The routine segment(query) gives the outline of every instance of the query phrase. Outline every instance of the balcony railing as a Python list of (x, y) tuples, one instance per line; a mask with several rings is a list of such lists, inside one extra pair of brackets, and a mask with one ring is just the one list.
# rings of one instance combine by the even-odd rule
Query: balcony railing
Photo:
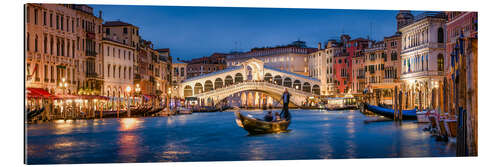
[(445, 44), (443, 43), (439, 43), (433, 42), (431, 43), (423, 43), (419, 45), (408, 47), (409, 48), (404, 48), (401, 52), (402, 54), (418, 50), (429, 47), (430, 48), (445, 48)]
[(140, 80), (141, 79), (141, 75), (139, 74), (134, 74), (134, 79), (136, 80)]
[(97, 52), (89, 50), (86, 51), (86, 56), (90, 56), (95, 57), (97, 54)]
[(94, 72), (88, 72), (87, 74), (86, 72), (86, 77), (93, 78), (98, 78), (98, 74)]
[(401, 75), (401, 79), (405, 79), (417, 77), (434, 76), (444, 76), (444, 71), (420, 71), (416, 72), (408, 72), (404, 73)]

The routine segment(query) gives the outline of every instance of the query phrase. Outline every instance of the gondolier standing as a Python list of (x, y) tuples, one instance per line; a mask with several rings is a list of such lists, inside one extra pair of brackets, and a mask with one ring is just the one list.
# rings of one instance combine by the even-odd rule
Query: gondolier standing
[(290, 99), (290, 95), (286, 88), (285, 89), (285, 90), (281, 98), (282, 102), (283, 102), (283, 106), (282, 111), (280, 114), (281, 117), (287, 120), (290, 120), (291, 118), (291, 116), (288, 110), (288, 107)]

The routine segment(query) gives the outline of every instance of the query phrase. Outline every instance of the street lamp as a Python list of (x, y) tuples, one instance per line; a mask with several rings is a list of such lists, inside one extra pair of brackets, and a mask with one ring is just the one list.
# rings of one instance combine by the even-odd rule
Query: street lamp
[[(68, 87), (68, 83), (66, 82), (65, 77), (64, 79), (63, 77), (61, 82), (59, 82), (59, 86), (63, 91), (62, 95), (63, 94), (64, 96), (66, 88)], [(66, 109), (65, 105), (68, 104), (63, 102), (62, 101), (61, 99), (62, 104), (62, 108), (61, 111), (62, 113), (65, 107)], [(66, 118), (66, 115), (65, 116)]]
[(166, 104), (167, 102), (166, 106), (167, 104), (166, 108), (167, 106), (167, 111), (168, 113), (170, 108), (171, 98), (172, 89), (173, 88), (169, 87), (167, 93), (167, 99)]
[(127, 86), (126, 89), (127, 94), (126, 95), (128, 96), (127, 101), (127, 116), (130, 117), (130, 98), (129, 100), (130, 96), (131, 88), (130, 86)]
[(68, 86), (68, 84), (65, 79), (66, 78), (62, 78), (62, 80), (63, 81), (59, 82), (59, 86), (62, 90), (63, 88), (63, 94), (65, 94), (65, 90)]
[(141, 90), (140, 85), (138, 84), (136, 84), (135, 91), (136, 94), (139, 94)]

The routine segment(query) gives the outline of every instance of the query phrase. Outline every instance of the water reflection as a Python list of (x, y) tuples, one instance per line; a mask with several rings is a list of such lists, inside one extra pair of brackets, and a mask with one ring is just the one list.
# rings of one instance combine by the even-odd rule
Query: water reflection
[(122, 133), (119, 138), (119, 145), (118, 154), (122, 157), (121, 159), (125, 160), (127, 162), (136, 162), (136, 159), (138, 155), (137, 152), (139, 150), (138, 145), (140, 139), (139, 138), (136, 134), (132, 133)]
[(138, 118), (121, 118), (120, 121), (120, 131), (130, 131), (135, 130), (141, 125), (143, 121)]
[[(381, 122), (366, 124), (362, 123), (367, 117), (356, 111), (316, 111), (292, 110), (293, 120), (289, 128), (293, 130), (286, 133), (249, 136), (247, 132), (234, 123), (234, 113), (230, 112), (206, 113), (197, 113), (190, 115), (180, 115), (167, 117), (145, 118), (130, 118), (71, 121), (56, 121), (49, 123), (27, 125), (27, 156), (29, 164), (58, 163), (132, 162), (171, 161), (217, 161), (285, 159), (309, 159), (387, 157), (455, 156), (455, 143), (436, 142), (431, 136), (421, 130), (424, 126), (411, 122), (403, 122), (399, 124), (391, 122)], [(251, 112), (257, 117), (261, 116), (263, 112)]]

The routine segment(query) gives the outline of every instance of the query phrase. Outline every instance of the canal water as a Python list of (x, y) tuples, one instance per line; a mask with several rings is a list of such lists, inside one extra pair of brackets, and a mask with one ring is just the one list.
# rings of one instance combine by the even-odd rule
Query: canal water
[[(421, 130), (426, 126), (409, 120), (402, 123), (388, 122), (377, 122), (365, 124), (363, 120), (374, 119), (356, 111), (291, 110), (292, 122), (287, 133), (259, 135), (250, 135), (243, 129), (236, 125), (233, 112), (199, 113), (166, 117), (132, 118), (65, 121), (61, 120), (53, 122), (27, 125), (26, 156), (28, 164), (90, 163), (147, 162), (159, 162), (172, 161), (176, 162), (197, 161), (273, 160), (308, 159), (363, 158), (416, 157), (440, 157), (455, 156), (455, 144), (451, 142), (439, 142), (427, 132)], [(247, 111), (243, 112), (258, 117), (263, 116), (263, 111)]]

